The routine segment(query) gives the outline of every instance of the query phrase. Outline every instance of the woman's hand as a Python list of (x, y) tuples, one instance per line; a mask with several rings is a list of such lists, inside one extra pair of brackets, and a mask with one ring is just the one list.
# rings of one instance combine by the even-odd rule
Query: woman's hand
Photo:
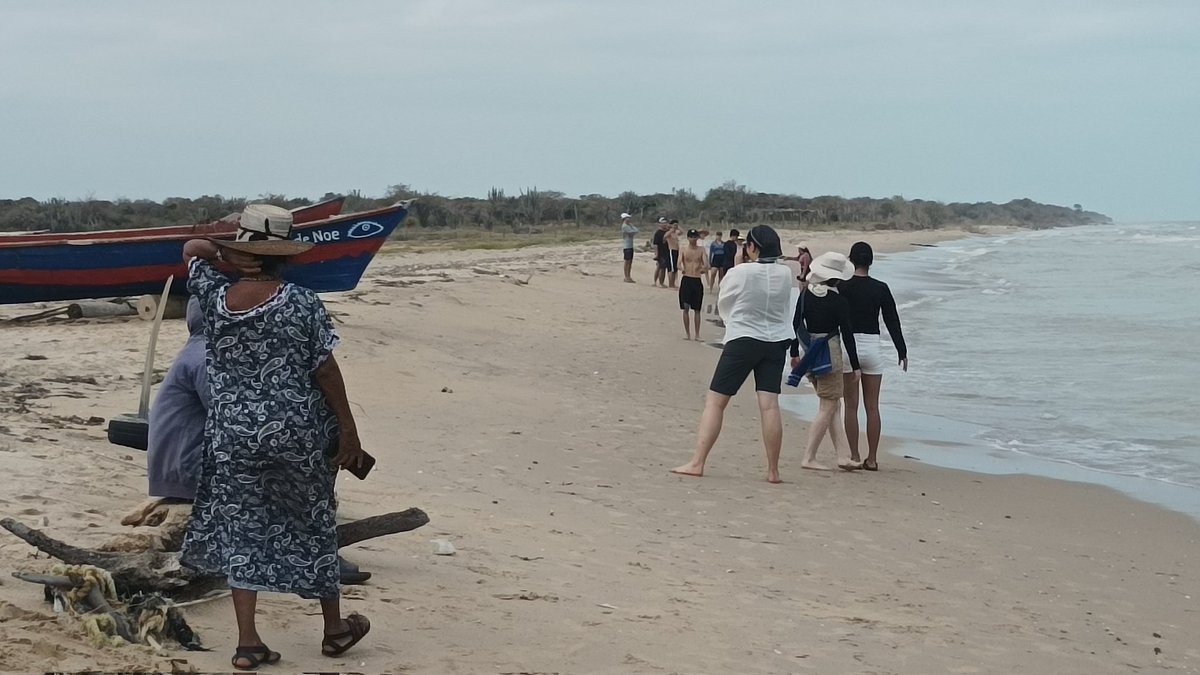
[(210, 241), (203, 239), (194, 239), (186, 242), (183, 251), (183, 256), (185, 261), (189, 261), (193, 258), (198, 257), (210, 261), (215, 260), (218, 256), (219, 250), (217, 246)]
[(359, 468), (362, 464), (365, 458), (365, 454), (356, 433), (349, 434), (340, 434), (338, 441), (338, 451), (332, 461), (337, 469), (346, 469)]
[(851, 376), (851, 380), (854, 385), (858, 385), (861, 380), (861, 371), (856, 369), (852, 371)]
[(793, 356), (790, 361), (791, 369), (793, 370), (799, 366), (801, 360), (801, 356)]
[(907, 357), (899, 359), (899, 364), (902, 368), (903, 372), (907, 372), (908, 368), (908, 358)]

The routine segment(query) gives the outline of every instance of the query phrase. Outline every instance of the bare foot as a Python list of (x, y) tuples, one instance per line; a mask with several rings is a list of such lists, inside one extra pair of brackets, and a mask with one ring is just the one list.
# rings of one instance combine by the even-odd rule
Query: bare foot
[(632, 279), (626, 278), (628, 279), (624, 279), (624, 282), (627, 283), (636, 283), (636, 281)]
[(670, 472), (679, 475), (694, 477), (703, 477), (703, 467), (697, 467), (690, 463), (689, 463), (670, 470)]
[(831, 471), (831, 467), (818, 463), (814, 461), (802, 461), (801, 466), (804, 469), (819, 471)]
[(692, 339), (690, 335), (689, 335), (684, 338), (686, 342), (687, 341), (691, 341)]
[(783, 482), (777, 472), (773, 473), (769, 473), (767, 478), (767, 482), (771, 484), (780, 484)]

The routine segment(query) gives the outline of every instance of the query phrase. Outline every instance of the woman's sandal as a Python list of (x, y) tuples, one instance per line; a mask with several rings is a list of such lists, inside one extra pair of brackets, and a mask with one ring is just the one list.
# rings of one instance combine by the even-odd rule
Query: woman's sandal
[[(367, 635), (370, 629), (370, 622), (364, 615), (352, 613), (345, 618), (348, 630), (337, 633), (326, 633), (322, 642), (322, 654), (328, 657), (334, 657), (339, 656), (347, 651)], [(350, 642), (342, 642), (348, 638)]]
[[(238, 670), (247, 671), (257, 670), (262, 664), (271, 665), (277, 663), (281, 660), (281, 654), (270, 650), (266, 645), (257, 645), (253, 646), (238, 646), (231, 660), (231, 665)], [(243, 660), (250, 664), (247, 666), (238, 665)]]

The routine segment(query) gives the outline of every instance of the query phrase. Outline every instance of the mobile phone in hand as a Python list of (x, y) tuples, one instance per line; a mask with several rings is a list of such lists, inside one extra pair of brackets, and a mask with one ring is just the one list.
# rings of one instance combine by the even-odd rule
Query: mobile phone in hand
[(364, 451), (362, 461), (359, 466), (347, 468), (349, 472), (360, 480), (364, 480), (370, 472), (376, 463), (376, 459), (372, 456)]

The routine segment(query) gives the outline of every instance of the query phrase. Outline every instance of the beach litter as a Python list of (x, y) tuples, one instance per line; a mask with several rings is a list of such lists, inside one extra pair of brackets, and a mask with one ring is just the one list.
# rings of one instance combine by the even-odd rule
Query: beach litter
[(442, 556), (452, 556), (456, 554), (456, 549), (450, 541), (446, 539), (434, 539), (430, 542), (434, 544), (434, 554)]

